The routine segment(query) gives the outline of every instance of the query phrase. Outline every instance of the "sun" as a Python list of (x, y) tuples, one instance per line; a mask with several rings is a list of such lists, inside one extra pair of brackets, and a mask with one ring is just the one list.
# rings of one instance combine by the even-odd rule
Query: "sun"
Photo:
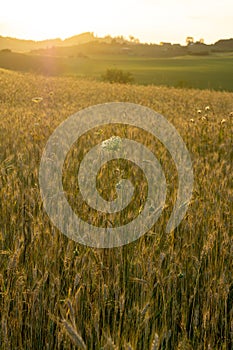
[(11, 0), (2, 4), (0, 18), (1, 30), (8, 29), (15, 33), (17, 37), (25, 38), (29, 39), (40, 40), (59, 37), (63, 39), (73, 35), (88, 31), (93, 31), (92, 28), (95, 23), (100, 11), (97, 11), (97, 7), (93, 2), (92, 6), (86, 2), (71, 0), (58, 2), (53, 0), (41, 0), (36, 3), (30, 0), (14, 1)]

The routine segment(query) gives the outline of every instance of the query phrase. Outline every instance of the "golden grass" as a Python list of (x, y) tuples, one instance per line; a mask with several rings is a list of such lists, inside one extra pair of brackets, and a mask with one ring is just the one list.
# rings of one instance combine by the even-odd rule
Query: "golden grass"
[[(229, 93), (156, 87), (128, 86), (77, 80), (70, 78), (48, 78), (0, 70), (0, 315), (0, 348), (4, 350), (14, 349), (138, 349), (196, 349), (232, 349), (233, 339), (232, 309), (233, 303), (233, 276), (232, 205), (233, 194), (232, 185), (232, 128), (233, 94)], [(43, 149), (51, 133), (62, 121), (75, 112), (88, 106), (111, 101), (125, 101), (145, 105), (164, 115), (177, 129), (183, 138), (190, 152), (193, 162), (195, 181), (192, 201), (184, 220), (174, 232), (165, 235), (165, 227), (175, 200), (177, 176), (171, 158), (161, 144), (137, 130), (118, 127), (114, 131), (114, 135), (128, 135), (149, 147), (160, 160), (167, 178), (168, 186), (167, 208), (152, 230), (135, 242), (121, 248), (107, 249), (94, 249), (80, 245), (68, 239), (53, 226), (43, 209), (38, 182), (38, 168)], [(103, 140), (113, 132), (110, 127), (85, 135), (68, 154), (64, 176), (64, 185), (70, 202), (76, 211), (80, 211), (80, 205), (76, 203), (74, 193), (78, 192), (72, 170), (72, 155), (81, 156), (99, 140)], [(112, 164), (118, 168), (119, 178), (124, 172), (129, 178), (132, 170), (144, 184), (143, 175), (131, 164)], [(99, 175), (100, 187), (111, 174), (106, 168)], [(132, 218), (136, 209), (133, 205), (127, 215)], [(103, 189), (103, 196), (110, 193), (111, 186)], [(93, 211), (92, 220), (99, 223), (97, 215)], [(87, 208), (83, 215), (90, 214)], [(146, 190), (142, 185), (140, 191)]]

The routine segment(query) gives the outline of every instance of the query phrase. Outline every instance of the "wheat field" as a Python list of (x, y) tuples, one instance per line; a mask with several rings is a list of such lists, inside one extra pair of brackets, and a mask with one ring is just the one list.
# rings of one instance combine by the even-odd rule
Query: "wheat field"
[[(233, 93), (204, 90), (186, 90), (163, 87), (111, 84), (68, 77), (46, 77), (0, 70), (0, 350), (78, 349), (171, 350), (233, 349), (233, 240), (232, 213), (233, 191), (232, 183), (233, 135)], [(67, 238), (52, 223), (44, 210), (40, 194), (38, 175), (40, 160), (48, 138), (60, 123), (74, 113), (88, 106), (114, 101), (131, 102), (149, 107), (166, 117), (176, 128), (186, 144), (192, 159), (195, 179), (192, 199), (185, 217), (179, 226), (172, 232), (167, 234), (165, 230), (176, 196), (177, 178), (176, 169), (166, 149), (152, 137), (139, 130), (119, 126), (93, 130), (76, 143), (67, 157), (64, 172), (64, 187), (72, 207), (85, 218), (91, 217), (96, 224), (106, 223), (110, 218), (99, 216), (77, 200), (78, 192), (76, 186), (75, 167), (85, 153), (98, 142), (107, 139), (111, 135), (126, 136), (144, 144), (155, 153), (163, 167), (168, 185), (168, 191), (165, 209), (155, 226), (138, 240), (123, 247), (108, 249), (97, 249), (81, 245)], [(125, 176), (134, 180), (138, 188), (135, 203), (123, 218), (119, 217), (113, 218), (115, 224), (124, 219), (130, 220), (137, 215), (146, 185), (143, 174), (131, 164), (117, 162), (111, 166), (118, 169), (117, 177)], [(106, 184), (102, 194), (106, 196), (113, 192), (114, 173), (105, 166), (99, 175), (99, 186)]]

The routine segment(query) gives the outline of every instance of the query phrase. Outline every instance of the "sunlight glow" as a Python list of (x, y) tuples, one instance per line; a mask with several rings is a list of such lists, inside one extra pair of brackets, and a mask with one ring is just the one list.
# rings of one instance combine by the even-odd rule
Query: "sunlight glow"
[(41, 0), (37, 3), (30, 0), (10, 0), (1, 4), (0, 21), (0, 35), (39, 40), (59, 37), (63, 39), (73, 35), (88, 31), (94, 32), (97, 36), (103, 36), (109, 34), (113, 36), (118, 35), (133, 35), (142, 41), (151, 42), (167, 41), (184, 43), (185, 37), (189, 35), (194, 36), (197, 40), (204, 36), (206, 42), (210, 43), (222, 38), (229, 38), (233, 36), (233, 14), (233, 2), (229, 0), (222, 0), (221, 2), (213, 4), (212, 0), (162, 0), (120, 0), (116, 1), (102, 0), (98, 1), (90, 0), (85, 1), (69, 0), (64, 1), (46, 0)]

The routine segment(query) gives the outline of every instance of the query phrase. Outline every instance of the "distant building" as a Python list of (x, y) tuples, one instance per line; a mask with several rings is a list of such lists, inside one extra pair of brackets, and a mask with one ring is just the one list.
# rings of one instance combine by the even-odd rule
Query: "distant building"
[(133, 50), (129, 47), (124, 47), (120, 49), (124, 52), (130, 52)]
[(172, 44), (168, 42), (160, 42), (160, 45), (166, 47), (171, 47)]

